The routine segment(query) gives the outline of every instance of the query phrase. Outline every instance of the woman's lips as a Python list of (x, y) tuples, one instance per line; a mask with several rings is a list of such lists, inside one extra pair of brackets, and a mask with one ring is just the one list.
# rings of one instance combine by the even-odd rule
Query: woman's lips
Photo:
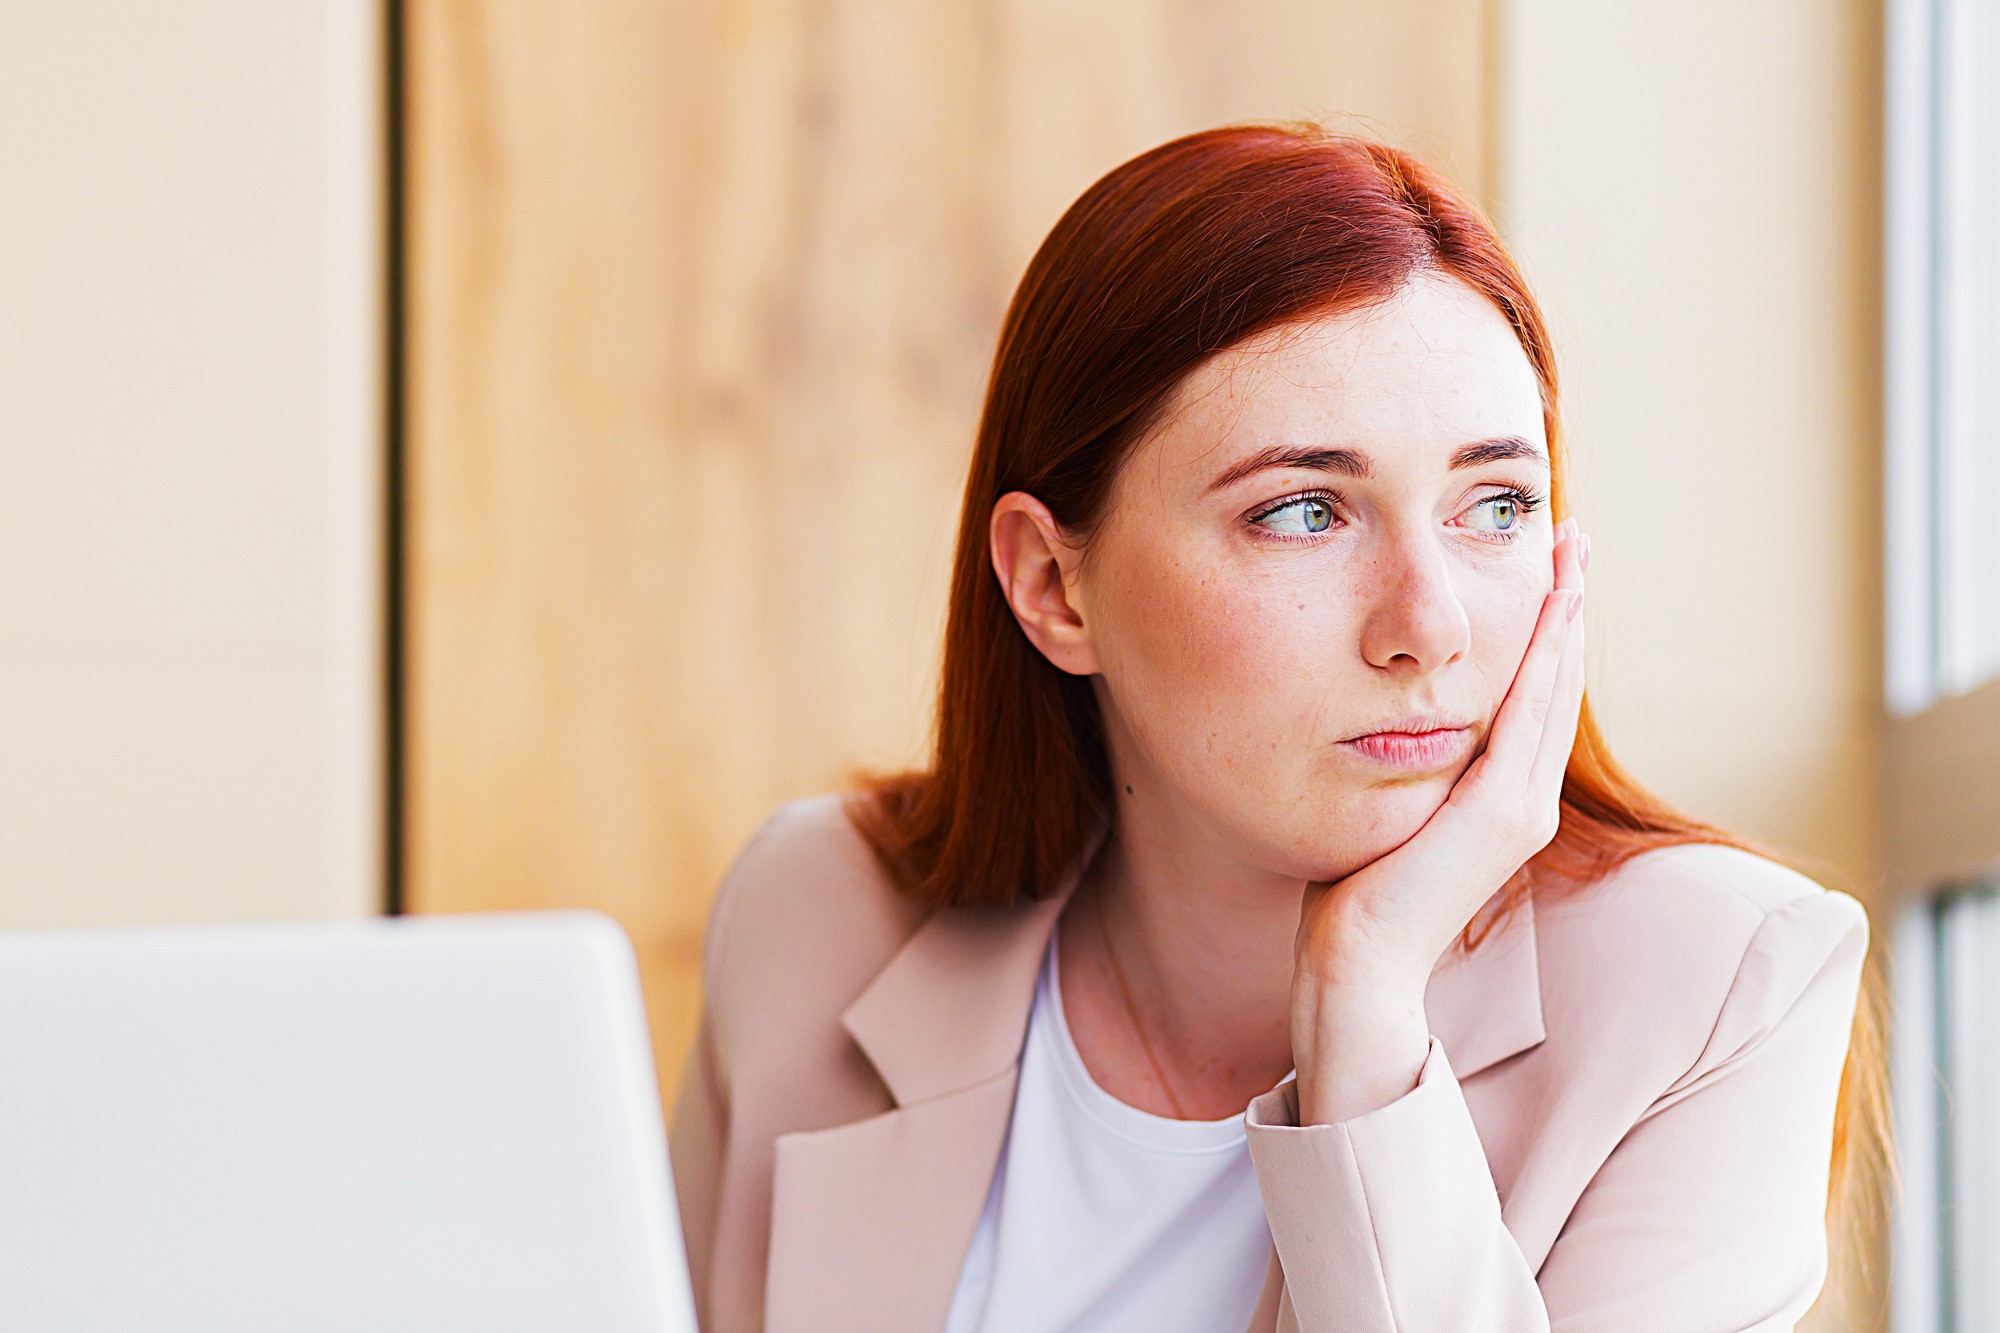
[(1420, 771), (1442, 767), (1461, 756), (1472, 735), (1470, 727), (1436, 729), (1417, 733), (1390, 731), (1372, 733), (1341, 742), (1343, 746), (1385, 766)]

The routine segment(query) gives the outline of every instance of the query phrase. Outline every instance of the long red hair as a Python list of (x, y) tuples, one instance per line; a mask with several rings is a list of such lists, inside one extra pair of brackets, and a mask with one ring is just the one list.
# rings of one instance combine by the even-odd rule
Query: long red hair
[[(1510, 322), (1538, 379), (1552, 470), (1552, 520), (1568, 513), (1554, 354), (1538, 305), (1488, 217), (1438, 173), (1399, 148), (1309, 124), (1242, 124), (1190, 134), (1135, 157), (1098, 180), (1065, 212), (1029, 263), (1004, 318), (959, 517), (931, 765), (915, 772), (858, 775), (847, 813), (905, 894), (931, 906), (1005, 906), (1042, 895), (1068, 870), (1112, 800), (1098, 709), (1088, 681), (1053, 667), (1021, 632), (988, 561), (988, 521), (995, 501), (1013, 489), (1034, 494), (1069, 532), (1087, 535), (1101, 518), (1116, 470), (1186, 376), (1212, 355), (1271, 328), (1389, 298), (1421, 267), (1446, 271), (1485, 294)], [(1692, 841), (1732, 844), (1770, 857), (1770, 850), (1675, 810), (1643, 788), (1611, 755), (1585, 701), (1562, 790), (1559, 834), (1502, 889), (1503, 902), (1579, 889), (1644, 850)], [(1859, 1005), (1836, 1114), (1831, 1207), (1863, 1142), (1887, 1143), (1879, 1021), (1874, 1003)]]

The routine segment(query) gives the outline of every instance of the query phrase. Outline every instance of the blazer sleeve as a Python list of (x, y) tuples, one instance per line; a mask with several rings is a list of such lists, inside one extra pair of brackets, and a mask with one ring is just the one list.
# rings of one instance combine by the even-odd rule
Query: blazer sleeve
[(699, 1329), (714, 1328), (715, 1251), (731, 1124), (727, 1052), (718, 1015), (717, 983), (725, 964), (724, 953), (741, 881), (754, 871), (755, 857), (786, 811), (782, 807), (756, 830), (728, 868), (716, 892), (704, 933), (701, 1017), (685, 1062), (668, 1127), (668, 1144)]
[(1853, 897), (1822, 890), (1777, 906), (1754, 930), (1700, 1058), (1649, 1105), (1590, 1179), (1537, 1273), (1507, 1230), (1483, 1148), (1445, 1050), (1434, 1035), (1414, 1089), (1388, 1105), (1342, 1123), (1299, 1127), (1292, 1081), (1251, 1102), (1247, 1118), (1249, 1145), (1286, 1283), (1280, 1333), (1378, 1330), (1382, 1333), (1645, 1333), (1771, 1333), (1792, 1329), (1817, 1297), (1827, 1270), (1825, 1216), (1834, 1109), (1868, 941), (1867, 917)]

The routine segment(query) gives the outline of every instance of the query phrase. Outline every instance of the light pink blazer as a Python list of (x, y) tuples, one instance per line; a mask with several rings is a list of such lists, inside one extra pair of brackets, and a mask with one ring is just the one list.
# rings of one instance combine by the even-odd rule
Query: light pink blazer
[[(1746, 851), (1694, 844), (1644, 853), (1579, 896), (1515, 915), (1470, 953), (1447, 952), (1425, 992), (1433, 1045), (1415, 1090), (1344, 1124), (1298, 1127), (1290, 1080), (1249, 1104), (1248, 1140), (1275, 1244), (1252, 1330), (1494, 1333), (1548, 1329), (1691, 1333), (1790, 1329), (1813, 1302), (1826, 1274), (1825, 1208), (1834, 1106), (1867, 941), (1867, 918), (1856, 900)], [(671, 1121), (671, 1150), (703, 1333), (932, 1333), (940, 1329), (1004, 1140), (1038, 964), (1075, 874), (1051, 898), (1014, 909), (923, 911), (897, 896), (830, 794), (783, 805), (754, 836), (725, 876), (707, 931), (703, 1019)]]

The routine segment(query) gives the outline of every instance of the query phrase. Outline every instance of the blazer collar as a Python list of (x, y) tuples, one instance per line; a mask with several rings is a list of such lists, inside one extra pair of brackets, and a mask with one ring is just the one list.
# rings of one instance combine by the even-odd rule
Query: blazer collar
[[(1082, 853), (1049, 896), (1009, 909), (942, 909), (926, 919), (841, 1016), (843, 1025), (873, 1066), (900, 1107), (964, 1089), (1009, 1070), (1020, 1054), (1040, 963), (1059, 914), (1106, 837), (1109, 822), (1100, 819)], [(1431, 1030), (1442, 1040), (1456, 1076), (1462, 1079), (1541, 1042), (1545, 1038), (1532, 899), (1490, 930), (1471, 953), (1456, 944), (1439, 959), (1426, 986), (1425, 1009)], [(1496, 906), (1491, 902), (1474, 918), (1485, 926)]]

